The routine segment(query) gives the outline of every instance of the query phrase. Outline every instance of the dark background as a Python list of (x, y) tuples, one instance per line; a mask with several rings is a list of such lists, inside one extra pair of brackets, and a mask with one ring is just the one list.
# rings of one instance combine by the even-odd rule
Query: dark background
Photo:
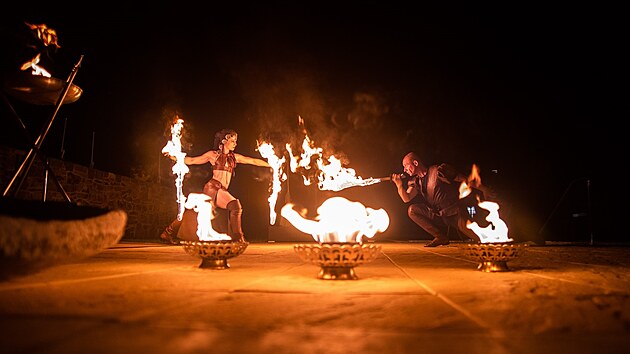
[[(624, 48), (628, 31), (617, 9), (605, 6), (587, 7), (527, 3), (495, 6), (450, 4), (441, 8), (421, 4), (348, 2), (341, 5), (328, 2), (215, 5), (195, 6), (183, 2), (137, 7), (121, 3), (91, 10), (55, 4), (3, 11), (0, 28), (3, 44), (2, 74), (7, 77), (38, 52), (45, 53), (40, 64), (56, 78), (65, 80), (83, 55), (73, 83), (84, 91), (78, 101), (61, 106), (43, 147), (46, 155), (160, 183), (174, 183), (170, 161), (160, 154), (170, 135), (170, 122), (176, 111), (185, 121), (185, 150), (192, 156), (211, 149), (214, 132), (227, 126), (239, 131), (238, 153), (258, 157), (255, 140), (264, 138), (281, 147), (285, 142), (302, 143), (304, 127), (311, 139), (327, 153), (339, 157), (362, 178), (386, 176), (402, 170), (401, 159), (410, 149), (418, 152), (426, 164), (448, 161), (468, 175), (473, 164), (480, 167), (482, 182), (496, 190), (501, 198), (501, 213), (510, 228), (511, 236), (521, 240), (536, 240), (615, 242), (626, 241), (621, 229), (625, 196), (623, 122), (628, 116), (628, 105), (623, 106), (627, 59)], [(377, 239), (415, 239), (428, 237), (406, 219), (406, 210), (390, 182), (333, 193), (306, 188), (293, 175), (278, 204), (290, 199), (312, 210), (330, 195), (342, 195), (373, 208), (385, 208), (391, 216), (391, 227)], [(245, 232), (254, 238), (267, 232), (269, 175), (266, 169), (241, 165), (230, 189), (245, 204)], [(10, 104), (36, 136), (53, 111), (53, 106), (36, 106), (8, 97)], [(2, 109), (2, 143), (17, 147), (30, 148), (6, 103)], [(24, 22), (45, 24), (56, 31), (61, 49), (39, 48)], [(198, 189), (209, 176), (209, 167), (192, 166), (184, 186), (190, 191)]]

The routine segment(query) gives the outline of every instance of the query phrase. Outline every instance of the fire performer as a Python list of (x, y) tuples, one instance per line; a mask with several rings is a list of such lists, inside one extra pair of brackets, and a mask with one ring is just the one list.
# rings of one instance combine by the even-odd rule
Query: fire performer
[[(267, 162), (261, 159), (245, 156), (234, 152), (237, 145), (237, 132), (232, 129), (226, 128), (215, 133), (214, 148), (198, 156), (186, 156), (183, 161), (187, 165), (197, 165), (208, 163), (212, 164), (212, 178), (203, 186), (203, 193), (209, 196), (213, 208), (227, 209), (229, 222), (228, 235), (235, 241), (245, 241), (241, 223), (243, 209), (239, 199), (233, 196), (228, 190), (232, 178), (237, 164), (246, 164), (264, 167), (271, 167)], [(163, 241), (178, 244), (177, 233), (185, 220), (192, 220), (185, 218), (181, 220), (175, 219), (164, 231), (160, 237)]]
[[(404, 157), (402, 161), (404, 173), (409, 176), (407, 183), (404, 183), (405, 174), (393, 174), (390, 179), (395, 184), (399, 195), (403, 202), (408, 203), (408, 215), (411, 220), (434, 238), (425, 245), (425, 247), (434, 247), (450, 244), (447, 232), (449, 226), (454, 227), (464, 235), (474, 241), (479, 242), (479, 237), (471, 230), (466, 227), (467, 222), (471, 217), (459, 197), (459, 185), (467, 179), (456, 171), (454, 167), (446, 163), (438, 164), (427, 167), (422, 163), (415, 152), (409, 152)], [(479, 189), (478, 193), (483, 194)]]

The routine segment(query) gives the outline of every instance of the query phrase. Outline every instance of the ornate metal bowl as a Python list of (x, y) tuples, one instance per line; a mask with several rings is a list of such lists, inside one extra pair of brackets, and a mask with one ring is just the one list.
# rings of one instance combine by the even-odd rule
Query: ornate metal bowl
[(464, 254), (468, 257), (479, 262), (477, 269), (484, 272), (501, 272), (510, 270), (508, 267), (507, 262), (517, 257), (522, 249), (527, 244), (501, 243), (479, 243), (475, 244), (467, 244), (464, 248)]
[(358, 279), (354, 267), (373, 260), (378, 256), (381, 250), (381, 246), (369, 244), (332, 242), (330, 243), (306, 244), (300, 244), (294, 245), (294, 249), (298, 256), (303, 260), (314, 264), (320, 266), (320, 270), (317, 277), (318, 279), (333, 280), (354, 280)]
[(179, 241), (185, 251), (185, 252), (192, 256), (202, 258), (199, 268), (213, 269), (218, 270), (231, 268), (228, 262), (228, 258), (232, 258), (242, 254), (249, 244), (248, 242), (220, 241)]

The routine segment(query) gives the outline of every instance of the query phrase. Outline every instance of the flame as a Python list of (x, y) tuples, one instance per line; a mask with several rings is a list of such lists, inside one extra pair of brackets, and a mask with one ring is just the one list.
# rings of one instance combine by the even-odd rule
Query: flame
[(35, 32), (37, 36), (44, 45), (45, 46), (53, 45), (57, 48), (60, 48), (60, 45), (58, 43), (58, 39), (56, 31), (52, 28), (48, 28), (45, 24), (32, 24), (25, 22), (25, 23), (31, 30)]
[[(57, 35), (55, 30), (47, 27), (45, 24), (31, 24), (24, 22), (36, 35), (39, 40), (46, 46), (53, 45), (57, 48), (61, 48), (60, 47), (57, 41)], [(38, 65), (41, 57), (41, 53), (39, 53), (29, 61), (25, 62), (20, 69), (24, 71), (32, 68), (32, 75), (42, 76), (47, 77), (51, 77), (50, 73), (42, 67)]]
[(342, 197), (332, 197), (323, 202), (317, 210), (318, 214), (315, 221), (304, 218), (299, 212), (294, 209), (294, 204), (290, 203), (286, 204), (281, 210), (281, 215), (300, 231), (312, 235), (316, 242), (348, 242), (361, 243), (363, 236), (371, 238), (378, 232), (383, 232), (389, 227), (389, 217), (387, 213), (384, 209), (380, 209), (376, 210), (365, 206), (359, 202), (352, 202)]
[[(475, 221), (467, 220), (467, 228), (473, 231), (479, 238), (482, 243), (503, 242), (510, 242), (514, 240), (508, 237), (508, 228), (506, 223), (499, 217), (499, 204), (489, 201), (481, 201), (478, 195), (474, 196), (477, 206), (490, 212), (485, 219), (488, 223), (487, 227), (482, 227)], [(472, 187), (481, 187), (481, 179), (477, 165), (473, 164), (471, 172), (467, 179), (460, 184), (459, 191), (459, 199), (467, 198), (472, 192)], [(474, 205), (468, 207), (471, 217), (476, 214)]]
[[(286, 144), (286, 148), (289, 153), (290, 159), (290, 170), (296, 174), (298, 167), (308, 170), (312, 168), (312, 159), (316, 158), (315, 162), (317, 169), (318, 188), (321, 190), (339, 191), (352, 186), (365, 186), (381, 182), (381, 179), (375, 178), (364, 179), (356, 174), (355, 169), (343, 167), (341, 161), (332, 154), (327, 158), (323, 158), (323, 148), (314, 146), (313, 142), (304, 129), (305, 138), (302, 143), (301, 148), (302, 152), (299, 156), (294, 154), (290, 144)], [(308, 186), (312, 183), (311, 178), (303, 174), (304, 184)], [(300, 123), (303, 123), (301, 116)]]
[(365, 186), (381, 182), (381, 180), (373, 178), (364, 179), (356, 175), (355, 169), (342, 167), (340, 160), (333, 155), (328, 158), (328, 164), (324, 164), (322, 160), (318, 159), (318, 166), (321, 172), (318, 176), (319, 182), (317, 187), (321, 190), (326, 190), (339, 191), (346, 188), (354, 186)]
[(185, 203), (185, 208), (191, 209), (197, 213), (197, 220), (198, 224), (197, 231), (197, 235), (200, 241), (231, 240), (231, 237), (226, 234), (220, 233), (214, 230), (212, 227), (211, 221), (214, 217), (210, 196), (202, 193), (190, 193)]
[(37, 75), (47, 77), (51, 77), (51, 74), (41, 66), (37, 65), (39, 63), (40, 59), (40, 54), (38, 54), (30, 61), (25, 62), (21, 67), (20, 70), (24, 71), (30, 69), (28, 68), (32, 68), (32, 75)]
[(467, 221), (467, 227), (478, 235), (482, 243), (503, 242), (510, 242), (514, 240), (508, 237), (508, 229), (507, 225), (499, 216), (498, 210), (499, 206), (496, 202), (485, 201), (479, 202), (478, 206), (489, 211), (489, 213), (485, 220), (489, 222), (489, 225), (484, 228), (480, 227), (476, 222)]
[(182, 152), (181, 142), (181, 138), (184, 120), (176, 116), (176, 121), (171, 127), (171, 138), (163, 148), (161, 153), (163, 154), (176, 157), (176, 162), (172, 168), (172, 172), (177, 176), (175, 181), (177, 192), (178, 213), (177, 217), (180, 221), (183, 215), (186, 198), (183, 194), (183, 189), (182, 191), (184, 175), (189, 172), (189, 168), (184, 162), (186, 153)]
[(286, 160), (285, 157), (279, 158), (275, 155), (273, 145), (269, 143), (263, 142), (261, 143), (257, 142), (257, 149), (264, 158), (266, 158), (273, 171), (273, 180), (271, 189), (271, 193), (268, 199), (270, 210), (270, 224), (275, 224), (276, 218), (275, 206), (276, 204), (278, 195), (281, 190), (281, 183), (287, 179), (287, 176), (283, 169), (283, 166)]

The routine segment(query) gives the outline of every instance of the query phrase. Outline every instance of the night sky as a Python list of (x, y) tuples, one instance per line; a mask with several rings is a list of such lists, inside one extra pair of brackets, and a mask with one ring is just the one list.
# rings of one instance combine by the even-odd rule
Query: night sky
[[(67, 160), (119, 174), (171, 181), (170, 162), (159, 153), (169, 137), (168, 124), (176, 111), (184, 118), (188, 154), (201, 154), (211, 147), (214, 132), (227, 126), (239, 131), (238, 153), (259, 157), (255, 140), (264, 138), (280, 146), (287, 142), (301, 142), (304, 136), (297, 117), (302, 117), (309, 137), (327, 152), (341, 158), (362, 177), (382, 177), (401, 170), (402, 155), (415, 149), (427, 164), (448, 161), (467, 174), (474, 163), (480, 167), (482, 182), (498, 190), (529, 237), (534, 238), (544, 225), (560, 240), (582, 239), (589, 233), (602, 240), (622, 240), (610, 220), (620, 217), (622, 208), (612, 208), (623, 181), (610, 178), (622, 168), (621, 121), (628, 117), (628, 109), (613, 110), (621, 94), (616, 85), (626, 74), (623, 46), (627, 35), (615, 9), (524, 3), (502, 7), (452, 4), (442, 7), (349, 1), (342, 5), (325, 2), (220, 6), (209, 4), (202, 9), (180, 2), (137, 9), (119, 5), (99, 10), (44, 8), (2, 13), (3, 76), (13, 73), (40, 48), (29, 47), (33, 40), (24, 22), (43, 23), (57, 32), (60, 49), (45, 49), (41, 64), (56, 78), (66, 79), (83, 54), (74, 82), (84, 91), (78, 101), (61, 107), (43, 148), (48, 156)], [(252, 206), (261, 198), (265, 204), (267, 183), (256, 168), (244, 166), (234, 182), (235, 193)], [(390, 182), (345, 191), (350, 197), (406, 213)], [(52, 106), (35, 106), (11, 99), (12, 104), (36, 136), (43, 121), (52, 114)], [(3, 139), (9, 146), (27, 146), (9, 110), (3, 107)], [(191, 185), (206, 178), (202, 169), (192, 171)], [(590, 209), (594, 219), (574, 215)]]

